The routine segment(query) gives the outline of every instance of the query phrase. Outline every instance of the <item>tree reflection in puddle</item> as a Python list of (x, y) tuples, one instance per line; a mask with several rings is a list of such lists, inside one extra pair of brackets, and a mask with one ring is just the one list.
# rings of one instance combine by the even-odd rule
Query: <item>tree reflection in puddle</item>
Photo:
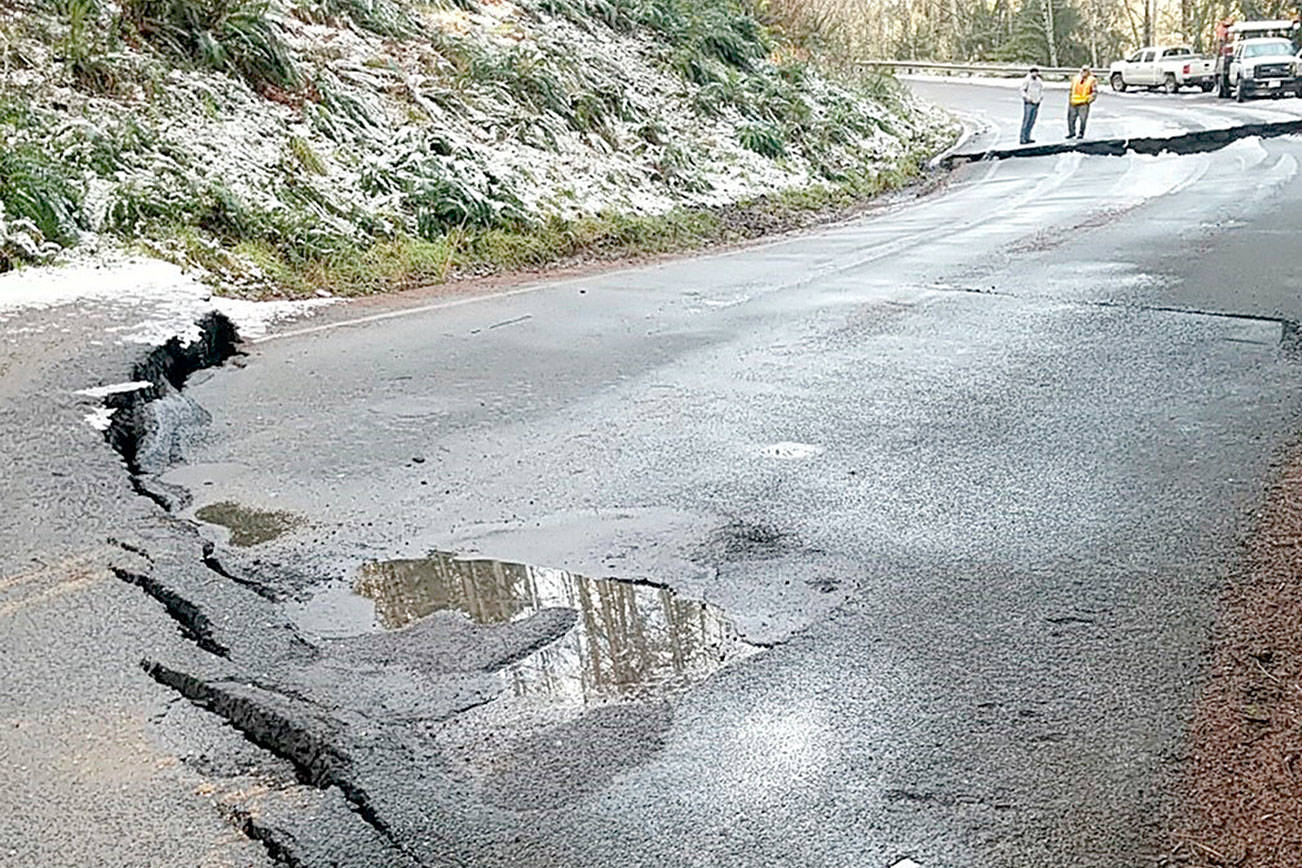
[(720, 609), (705, 603), (681, 599), (668, 590), (613, 580), (593, 579), (559, 570), (485, 559), (462, 559), (438, 551), (427, 559), (374, 562), (363, 567), (354, 589), (374, 602), (376, 619), (385, 629), (399, 629), (436, 611), (453, 610), (484, 626), (522, 619), (544, 608), (565, 607), (578, 612), (577, 626), (562, 637), (503, 672), (517, 696), (537, 695), (580, 702), (631, 695), (653, 686), (698, 681), (725, 664), (757, 650), (741, 640)]

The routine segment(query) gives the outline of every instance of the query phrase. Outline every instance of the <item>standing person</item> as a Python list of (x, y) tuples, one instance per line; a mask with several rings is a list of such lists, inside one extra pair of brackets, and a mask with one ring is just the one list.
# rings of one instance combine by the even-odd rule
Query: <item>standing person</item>
[(1023, 103), (1023, 114), (1020, 135), (1020, 144), (1024, 145), (1032, 143), (1031, 133), (1037, 117), (1042, 98), (1043, 84), (1037, 67), (1031, 67), (1021, 86), (1020, 91)]
[[(1090, 106), (1097, 96), (1098, 91), (1096, 79), (1088, 66), (1082, 66), (1079, 74), (1072, 78), (1067, 118), (1068, 126), (1067, 139), (1084, 137)], [(1075, 129), (1079, 118), (1079, 132)]]

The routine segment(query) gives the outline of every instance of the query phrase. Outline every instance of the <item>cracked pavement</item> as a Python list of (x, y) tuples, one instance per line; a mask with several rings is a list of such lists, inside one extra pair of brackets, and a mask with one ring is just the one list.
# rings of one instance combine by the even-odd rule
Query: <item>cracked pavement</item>
[[(1299, 142), (1288, 136), (1191, 155), (1103, 157), (1072, 153), (962, 166), (940, 192), (845, 223), (741, 249), (552, 281), (455, 305), (408, 295), (325, 312), (322, 323), (245, 346), (238, 364), (196, 373), (166, 407), (135, 411), (158, 462), (137, 461), (139, 496), (115, 456), (98, 443), (70, 389), (134, 378), (138, 358), (101, 348), (43, 371), (4, 372), (2, 429), (19, 437), (2, 574), (41, 590), (10, 613), (1, 651), (22, 694), (0, 718), (34, 723), (4, 730), (4, 749), (59, 755), (74, 696), (106, 726), (129, 719), (156, 768), (117, 798), (107, 783), (33, 807), (51, 821), (74, 805), (99, 806), (153, 864), (282, 859), (308, 864), (890, 865), (906, 857), (923, 866), (1149, 864), (1168, 852), (1191, 709), (1218, 590), (1237, 564), (1244, 519), (1298, 428), (1301, 300), (1287, 240), (1298, 232)], [(755, 651), (698, 680), (588, 702), (513, 694), (504, 675), (575, 631), (582, 607), (544, 605), (494, 624), (443, 611), (388, 632), (346, 618), (347, 587), (368, 563), (421, 559), (438, 550), (621, 580), (718, 607)], [(245, 549), (194, 513), (217, 503), (292, 517), (273, 539)], [(9, 813), (3, 839), (23, 842), (25, 861), (72, 862), (40, 818)], [(994, 118), (1015, 92), (946, 82), (927, 95)], [(82, 854), (113, 853), (111, 825), (100, 825)], [(69, 794), (83, 778), (49, 769), (36, 777)], [(187, 829), (186, 852), (149, 851)], [(250, 837), (223, 838), (222, 814)], [(50, 643), (68, 670), (50, 679)], [(77, 475), (54, 478), (72, 454)], [(50, 432), (74, 441), (61, 455)]]

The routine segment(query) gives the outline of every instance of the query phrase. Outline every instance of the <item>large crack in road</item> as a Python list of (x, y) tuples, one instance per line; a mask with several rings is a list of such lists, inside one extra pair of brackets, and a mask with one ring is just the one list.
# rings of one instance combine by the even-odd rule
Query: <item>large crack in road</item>
[[(359, 865), (381, 857), (389, 864), (421, 864), (406, 853), (371, 809), (369, 800), (351, 772), (352, 762), (336, 745), (335, 725), (326, 713), (292, 687), (276, 683), (279, 673), (290, 667), (311, 666), (320, 654), (277, 614), (266, 575), (244, 578), (215, 559), (212, 545), (201, 539), (192, 524), (164, 517), (148, 528), (134, 528), (114, 543), (140, 559), (138, 567), (114, 566), (115, 575), (156, 599), (196, 647), (218, 659), (216, 666), (206, 661), (190, 661), (202, 675), (147, 658), (141, 665), (154, 680), (227, 721), (254, 744), (291, 763), (303, 782), (322, 789), (338, 788), (356, 812), (337, 812), (332, 820), (346, 827), (355, 815), (370, 825), (379, 835), (384, 848), (354, 855)], [(121, 455), (136, 492), (169, 511), (188, 502), (187, 493), (158, 482), (154, 475), (179, 456), (179, 445), (208, 421), (208, 416), (181, 392), (187, 379), (198, 371), (219, 366), (238, 352), (239, 339), (234, 324), (216, 311), (196, 323), (198, 338), (186, 342), (176, 337), (150, 351), (132, 372), (140, 387), (106, 397), (112, 416), (104, 438)], [(263, 825), (255, 812), (239, 812), (246, 833), (265, 844), (273, 857), (291, 864), (319, 864), (327, 855), (295, 852), (294, 839)]]
[(1302, 133), (1302, 120), (1239, 124), (1235, 126), (1159, 136), (1121, 137), (991, 149), (984, 151), (952, 154), (942, 159), (941, 164), (951, 168), (967, 163), (985, 160), (1041, 157), (1075, 152), (1088, 155), (1117, 157), (1133, 154), (1156, 156), (1164, 154), (1189, 155), (1218, 151), (1240, 140), (1251, 138), (1265, 139)]
[[(289, 864), (474, 864), (474, 850), (453, 818), (470, 801), (444, 769), (447, 761), (418, 731), (491, 701), (506, 689), (499, 673), (538, 656), (568, 634), (577, 647), (548, 653), (601, 661), (594, 670), (569, 674), (576, 684), (613, 683), (618, 695), (631, 690), (649, 695), (694, 670), (708, 672), (725, 663), (738, 645), (725, 619), (704, 604), (678, 602), (667, 585), (647, 579), (595, 581), (516, 565), (485, 565), (441, 555), (431, 561), (376, 565), (367, 594), (388, 602), (389, 630), (321, 640), (306, 637), (286, 615), (285, 604), (301, 598), (305, 577), (203, 540), (190, 522), (167, 514), (146, 525), (127, 529), (112, 542), (135, 558), (132, 566), (114, 566), (115, 575), (155, 599), (203, 655), (172, 661), (146, 657), (140, 665), (153, 680), (228, 723), (254, 745), (290, 763), (302, 784), (342, 794), (350, 811), (326, 799), (313, 808), (332, 811), (329, 834), (291, 834), (285, 814), (232, 806), (228, 810), (247, 835), (263, 843), (274, 858)], [(112, 415), (105, 439), (123, 458), (134, 488), (169, 513), (190, 503), (189, 493), (156, 478), (211, 419), (182, 391), (188, 376), (219, 366), (240, 351), (235, 327), (218, 313), (198, 322), (199, 338), (189, 342), (174, 339), (150, 352), (134, 369), (135, 388), (105, 398)], [(704, 633), (672, 633), (663, 651), (648, 651), (647, 624), (635, 636), (610, 633), (662, 606), (672, 626), (713, 625)], [(739, 524), (722, 529), (717, 543), (733, 555), (779, 544), (780, 535)], [(417, 799), (411, 805), (373, 796), (374, 783), (416, 770)], [(527, 590), (489, 585), (451, 601), (477, 573), (500, 578), (504, 569), (527, 579)], [(349, 833), (352, 840), (371, 842), (354, 854), (338, 854), (326, 843), (360, 818), (375, 834)], [(440, 578), (435, 587), (412, 585), (412, 575)], [(376, 586), (376, 575), (400, 578), (395, 587)], [(543, 659), (544, 681), (554, 682), (558, 672)], [(636, 643), (646, 658), (632, 664), (628, 654)], [(510, 613), (488, 619), (482, 606)], [(611, 605), (620, 611), (616, 621), (604, 620)], [(488, 821), (506, 835), (504, 820)], [(562, 590), (540, 591), (547, 582)]]

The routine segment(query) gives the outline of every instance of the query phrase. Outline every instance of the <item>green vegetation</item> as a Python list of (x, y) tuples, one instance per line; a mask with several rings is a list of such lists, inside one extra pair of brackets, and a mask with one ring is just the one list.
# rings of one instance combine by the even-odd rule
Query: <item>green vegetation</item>
[(81, 194), (63, 167), (40, 150), (29, 146), (0, 151), (0, 204), (9, 218), (30, 221), (45, 240), (66, 246), (74, 241), (83, 222), (80, 212)]
[[(174, 55), (216, 71), (241, 75), (253, 85), (292, 89), (300, 84), (300, 75), (287, 47), (269, 16), (269, 6), (265, 0), (123, 0), (121, 20), (147, 41)], [(65, 0), (65, 2), (86, 3), (94, 0)]]
[[(877, 76), (828, 78), (818, 63), (791, 54), (749, 0), (516, 0), (487, 9), (474, 0), (69, 0), (15, 0), (31, 12), (0, 19), (0, 63), (23, 74), (0, 77), (0, 270), (44, 261), (91, 234), (201, 269), (219, 288), (254, 295), (356, 294), (561, 261), (678, 251), (800, 223), (825, 210), (845, 208), (916, 175), (917, 158), (941, 143), (943, 124), (926, 119), (892, 80)], [(15, 51), (15, 45), (48, 45), (49, 52)]]
[(743, 241), (775, 230), (807, 225), (829, 214), (850, 211), (876, 196), (917, 179), (924, 154), (910, 154), (887, 172), (857, 174), (837, 184), (808, 186), (719, 208), (678, 208), (656, 216), (608, 212), (573, 219), (551, 218), (538, 223), (504, 227), (455, 228), (426, 238), (400, 237), (367, 243), (343, 244), (333, 249), (261, 238), (244, 239), (229, 247), (206, 245), (189, 230), (179, 230), (166, 247), (152, 252), (181, 253), (180, 260), (203, 263), (209, 270), (235, 277), (249, 262), (288, 297), (308, 297), (320, 291), (343, 296), (369, 294), (446, 281), (456, 274), (478, 274), (544, 267), (555, 263), (601, 260), (689, 251), (714, 243)]
[(306, 140), (298, 136), (292, 136), (289, 141), (289, 150), (294, 160), (301, 169), (316, 175), (323, 175), (327, 173), (326, 169), (321, 159)]
[(782, 131), (771, 124), (750, 124), (740, 128), (738, 132), (739, 142), (747, 149), (767, 157), (776, 158), (786, 154), (786, 144)]

